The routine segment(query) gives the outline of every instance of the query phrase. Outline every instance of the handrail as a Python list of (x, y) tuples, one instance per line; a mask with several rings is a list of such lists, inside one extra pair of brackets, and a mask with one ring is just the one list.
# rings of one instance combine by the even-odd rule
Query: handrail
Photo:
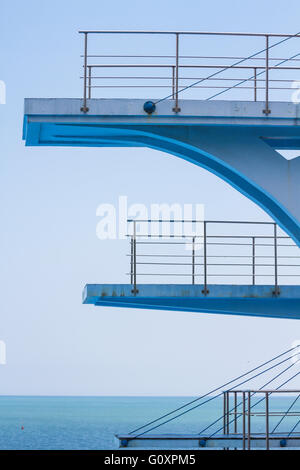
[[(131, 249), (130, 258), (130, 276), (134, 295), (138, 294), (137, 279), (143, 276), (191, 278), (191, 284), (203, 281), (203, 295), (209, 295), (209, 280), (216, 277), (227, 278), (251, 278), (251, 284), (255, 286), (259, 278), (272, 278), (274, 287), (273, 294), (276, 298), (280, 294), (279, 279), (295, 277), (295, 279), (300, 277), (300, 271), (294, 269), (300, 268), (299, 260), (300, 254), (289, 250), (298, 248), (290, 237), (286, 235), (278, 234), (276, 222), (248, 221), (209, 221), (170, 219), (127, 219), (132, 228), (127, 235), (130, 240)], [(210, 233), (210, 226), (221, 226), (225, 224), (232, 225), (266, 227), (271, 228), (272, 233), (258, 233), (251, 230), (251, 233)], [(182, 233), (161, 233), (162, 226), (167, 223), (174, 224), (179, 223), (183, 224), (194, 222), (203, 226), (203, 233), (194, 233), (190, 234)], [(138, 271), (139, 266), (158, 268), (159, 267), (186, 267), (189, 271), (172, 272), (159, 271), (143, 272)], [(141, 246), (172, 247), (172, 252), (149, 252), (141, 251)], [(188, 253), (173, 252), (176, 246), (190, 248)], [(215, 271), (215, 267), (230, 268), (230, 273)], [(252, 268), (248, 271), (234, 271), (235, 267)], [(155, 233), (151, 232), (150, 224), (159, 228)], [(261, 272), (260, 268), (272, 268), (272, 272)], [(289, 268), (295, 271), (290, 274), (280, 269)], [(144, 228), (140, 233), (136, 224), (143, 224)], [(146, 233), (145, 224), (150, 231)], [(242, 249), (250, 249), (246, 253)], [(226, 251), (221, 252), (222, 246)], [(197, 268), (201, 267), (201, 273)], [(196, 251), (202, 249), (201, 253)]]
[(234, 36), (264, 37), (266, 36), (273, 37), (300, 37), (300, 33), (296, 35), (292, 34), (276, 33), (262, 33), (240, 32), (219, 32), (197, 31), (168, 31), (138, 30), (79, 30), (78, 32), (81, 34), (154, 34), (154, 35), (158, 34), (169, 35), (167, 34), (194, 35), (211, 35)]
[[(270, 449), (270, 437), (275, 436), (274, 430), (270, 433), (270, 417), (275, 416), (283, 417), (274, 429), (282, 422), (284, 418), (295, 417), (300, 417), (300, 411), (290, 411), (300, 396), (300, 389), (268, 389), (262, 388), (249, 390), (233, 389), (227, 390), (223, 392), (223, 431), (224, 435), (239, 435), (238, 420), (242, 416), (242, 432), (243, 450), (250, 450), (252, 439), (260, 435), (265, 435), (266, 449)], [(274, 394), (298, 394), (297, 398), (287, 410), (283, 411), (277, 410), (271, 411), (270, 406), (270, 397)], [(253, 432), (252, 417), (261, 417), (265, 418), (265, 432)], [(261, 394), (264, 396), (252, 406), (252, 397), (257, 394)], [(286, 435), (286, 439), (282, 439), (280, 443), (280, 447), (284, 447), (288, 444), (286, 440), (292, 433), (293, 431)], [(253, 411), (253, 409), (258, 403), (263, 403), (263, 409), (260, 411)], [(230, 416), (234, 417), (230, 422)], [(241, 396), (242, 401), (238, 401)]]
[[(174, 113), (180, 113), (179, 99), (178, 94), (183, 92), (187, 89), (223, 89), (211, 97), (212, 98), (231, 89), (248, 90), (252, 88), (245, 86), (239, 86), (243, 83), (238, 84), (233, 87), (206, 85), (199, 86), (199, 83), (215, 77), (199, 77), (191, 79), (199, 81), (187, 87), (182, 85), (180, 81), (192, 78), (180, 76), (180, 71), (187, 68), (217, 69), (221, 73), (230, 69), (253, 70), (253, 77), (244, 78), (240, 80), (253, 82), (253, 100), (257, 102), (259, 90), (264, 89), (265, 95), (264, 99), (265, 105), (263, 112), (267, 118), (271, 112), (269, 107), (270, 91), (278, 91), (290, 90), (290, 88), (281, 86), (272, 87), (271, 83), (275, 81), (270, 76), (271, 70), (299, 70), (299, 67), (281, 67), (280, 63), (276, 65), (273, 61), (300, 61), (294, 56), (277, 59), (271, 57), (270, 50), (278, 44), (293, 38), (299, 38), (300, 34), (231, 32), (201, 31), (188, 31), (110, 30), (80, 30), (79, 33), (84, 35), (84, 52), (83, 56), (84, 61), (83, 92), (83, 104), (80, 110), (86, 114), (89, 110), (87, 100), (92, 98), (92, 90), (99, 88), (147, 88), (151, 89), (164, 88), (170, 88), (172, 93), (163, 99), (170, 99), (175, 101), (173, 109)], [(159, 35), (175, 37), (175, 54), (164, 55), (150, 54), (146, 55), (132, 54), (90, 54), (88, 48), (88, 35), (103, 35), (101, 34), (126, 35)], [(180, 55), (180, 39), (186, 36), (208, 36), (229, 37), (264, 38), (264, 47), (259, 53), (253, 54), (248, 57), (237, 55), (232, 56), (227, 54), (211, 56)], [(130, 69), (139, 68), (169, 68), (172, 76), (163, 78), (170, 80), (170, 85), (114, 85), (94, 85), (93, 68), (107, 68), (126, 68)], [(143, 63), (133, 64), (99, 64), (89, 63), (91, 58), (121, 58), (125, 59), (132, 58), (147, 59), (151, 58), (170, 59), (175, 61), (171, 64), (147, 64)], [(198, 64), (185, 64), (180, 62), (186, 59), (202, 59), (211, 61), (211, 59), (250, 61), (250, 65), (242, 66), (238, 64), (216, 65), (208, 63), (202, 65)], [(265, 87), (258, 87), (257, 72), (264, 73)], [(155, 108), (155, 102), (151, 102), (150, 106), (145, 104), (145, 112), (152, 113)], [(269, 43), (272, 38), (281, 38), (282, 40), (274, 44)], [(148, 79), (162, 79), (149, 74)], [(298, 78), (294, 76), (289, 82), (294, 82)], [(252, 61), (264, 61), (263, 65)], [(228, 76), (223, 80), (228, 82)], [(126, 78), (140, 78), (135, 76)], [(97, 77), (98, 80), (106, 77)], [(109, 78), (122, 78), (117, 76)], [(231, 80), (237, 80), (234, 76)], [(282, 82), (277, 79), (277, 83)]]

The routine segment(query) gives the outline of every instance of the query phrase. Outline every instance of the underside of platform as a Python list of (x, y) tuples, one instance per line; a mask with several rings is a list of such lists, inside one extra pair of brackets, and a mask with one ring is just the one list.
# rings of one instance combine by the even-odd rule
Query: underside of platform
[(300, 286), (282, 286), (278, 291), (279, 295), (275, 296), (274, 291), (274, 286), (253, 285), (210, 285), (208, 295), (203, 294), (204, 285), (164, 284), (145, 284), (139, 285), (136, 295), (132, 292), (132, 286), (127, 284), (87, 284), (84, 289), (83, 296), (83, 303), (106, 307), (110, 306), (117, 307), (165, 310), (205, 313), (243, 315), (295, 319), (300, 319)]

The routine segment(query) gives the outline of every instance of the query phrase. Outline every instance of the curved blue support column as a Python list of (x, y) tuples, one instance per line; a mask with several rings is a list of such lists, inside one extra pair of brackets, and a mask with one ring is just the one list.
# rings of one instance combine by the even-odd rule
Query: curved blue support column
[[(285, 206), (263, 187), (259, 186), (256, 182), (247, 177), (247, 172), (243, 173), (230, 165), (224, 160), (196, 146), (193, 146), (182, 141), (150, 133), (128, 130), (129, 136), (117, 137), (118, 145), (122, 144), (125, 146), (138, 146), (142, 145), (157, 150), (162, 151), (184, 159), (209, 171), (228, 183), (259, 206), (272, 217), (285, 232), (300, 246), (300, 223), (288, 210)], [(282, 188), (285, 182), (283, 181), (284, 175), (278, 180), (270, 176), (271, 170), (266, 166), (264, 172), (266, 180), (275, 189), (284, 192)], [(276, 159), (278, 158), (284, 159), (274, 151)], [(226, 145), (224, 142), (223, 152), (225, 153)], [(263, 152), (259, 153), (263, 159)], [(108, 134), (113, 129), (109, 128)], [(242, 153), (242, 147), (238, 150)], [(289, 177), (287, 174), (286, 178), (288, 181)], [(287, 181), (287, 192), (289, 183)], [(299, 182), (300, 180), (300, 170), (299, 173)], [(280, 195), (283, 199), (284, 194)]]

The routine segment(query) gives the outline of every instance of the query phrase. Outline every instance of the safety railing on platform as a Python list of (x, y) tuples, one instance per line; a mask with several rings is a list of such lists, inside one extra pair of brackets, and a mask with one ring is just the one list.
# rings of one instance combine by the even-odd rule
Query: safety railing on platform
[[(300, 33), (294, 34), (211, 32), (159, 31), (85, 31), (80, 31), (84, 38), (83, 69), (83, 112), (89, 112), (88, 99), (92, 98), (96, 89), (110, 89), (125, 90), (134, 89), (136, 99), (139, 89), (148, 90), (153, 100), (156, 91), (167, 96), (159, 96), (155, 103), (169, 99), (174, 100), (173, 112), (180, 113), (179, 97), (188, 98), (212, 99), (221, 96), (226, 92), (234, 90), (243, 90), (247, 99), (256, 101), (262, 99), (265, 103), (263, 111), (267, 116), (270, 112), (270, 91), (274, 100), (275, 92), (279, 92), (279, 100), (291, 101), (292, 85), (299, 79), (300, 61), (297, 45), (294, 54), (292, 39), (298, 40)], [(94, 37), (102, 38), (101, 43), (95, 44)], [(210, 95), (199, 94), (200, 88), (203, 92), (210, 91)], [(281, 92), (290, 91), (288, 99)], [(193, 95), (186, 93), (197, 89)], [(271, 53), (276, 46), (276, 54)], [(208, 50), (215, 53), (207, 55)], [(290, 45), (286, 51), (286, 42)], [(193, 39), (193, 44), (188, 40)]]
[(137, 286), (141, 279), (156, 283), (174, 283), (174, 277), (179, 283), (203, 285), (203, 295), (209, 294), (209, 284), (243, 284), (252, 285), (261, 284), (274, 286), (273, 292), (274, 296), (280, 295), (280, 285), (297, 283), (300, 276), (300, 254), (299, 249), (292, 239), (279, 229), (276, 223), (271, 222), (176, 220), (136, 220), (128, 219), (128, 236), (130, 240), (130, 269), (129, 273), (133, 294), (138, 292)]
[[(300, 415), (300, 410), (294, 407), (300, 396), (300, 390), (284, 390), (260, 389), (258, 390), (230, 390), (223, 392), (223, 407), (224, 411), (223, 418), (223, 429), (224, 435), (242, 435), (243, 450), (251, 450), (251, 444), (256, 438), (265, 436), (265, 446), (266, 450), (270, 450), (270, 438), (277, 437), (275, 432), (283, 421), (286, 428), (291, 421), (291, 418), (297, 418), (296, 423), (298, 427)], [(281, 400), (291, 395), (294, 399), (287, 410), (278, 409), (278, 405), (272, 408), (270, 399), (280, 395)], [(277, 432), (281, 437), (280, 446), (286, 448), (288, 439), (295, 436), (294, 428), (297, 428), (293, 422), (293, 428), (289, 433)], [(258, 431), (253, 429), (253, 424), (257, 426), (260, 417), (263, 421), (262, 430)], [(275, 426), (270, 427), (273, 419), (279, 418)], [(254, 395), (263, 395), (257, 400), (253, 399)]]

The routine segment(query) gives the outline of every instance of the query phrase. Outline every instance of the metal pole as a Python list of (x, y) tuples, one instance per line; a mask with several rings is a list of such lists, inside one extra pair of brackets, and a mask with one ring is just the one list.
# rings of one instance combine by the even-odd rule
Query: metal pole
[(179, 81), (179, 33), (175, 33), (176, 39), (176, 53), (175, 78), (175, 106), (173, 109), (174, 112), (177, 113), (181, 111), (181, 110), (179, 107), (178, 101)]
[(246, 447), (245, 443), (246, 427), (246, 409), (245, 396), (245, 392), (242, 392), (243, 406), (243, 449), (244, 451)]
[(227, 431), (226, 434), (229, 434), (229, 415), (230, 403), (229, 398), (229, 394), (228, 390), (226, 394), (227, 406), (226, 423), (226, 427)]
[(195, 284), (195, 237), (193, 237), (192, 240), (192, 284)]
[(175, 99), (175, 66), (172, 66), (172, 99)]
[(271, 112), (269, 108), (269, 36), (267, 35), (265, 36), (266, 40), (266, 52), (265, 75), (265, 108), (263, 111), (264, 115), (265, 113), (267, 117)]
[(206, 295), (210, 292), (207, 289), (207, 223), (208, 222), (204, 221), (204, 231), (203, 235), (204, 243), (204, 252), (203, 257), (204, 255), (204, 288), (202, 292), (205, 296)]
[(255, 237), (252, 237), (252, 284), (255, 285)]
[(83, 100), (83, 106), (81, 107), (81, 111), (85, 113), (89, 111), (89, 109), (87, 106), (87, 52), (88, 34), (86, 31), (84, 34), (84, 77)]
[(133, 236), (131, 236), (131, 255), (130, 270), (131, 286), (133, 283)]
[(252, 449), (251, 448), (251, 395), (249, 391), (248, 392), (248, 426), (248, 450)]
[(136, 257), (136, 221), (134, 221), (133, 224), (134, 224), (133, 237), (133, 288), (132, 292), (135, 296), (138, 292), (136, 284), (137, 282), (137, 278)]
[(279, 294), (278, 289), (278, 265), (277, 246), (277, 225), (275, 222), (274, 227), (274, 279), (275, 283), (274, 295), (276, 296)]
[(269, 394), (267, 391), (265, 395), (266, 399), (266, 450), (269, 450)]
[(90, 66), (88, 66), (88, 98), (91, 99), (91, 71), (92, 67)]
[(234, 414), (235, 412), (234, 417), (234, 433), (237, 433), (237, 393), (235, 390), (234, 395)]
[(227, 407), (226, 396), (226, 392), (223, 392), (223, 433), (226, 434), (226, 421)]
[(257, 69), (255, 66), (254, 71), (254, 100), (256, 103), (257, 99)]
[(134, 294), (136, 294), (136, 223), (134, 220)]

